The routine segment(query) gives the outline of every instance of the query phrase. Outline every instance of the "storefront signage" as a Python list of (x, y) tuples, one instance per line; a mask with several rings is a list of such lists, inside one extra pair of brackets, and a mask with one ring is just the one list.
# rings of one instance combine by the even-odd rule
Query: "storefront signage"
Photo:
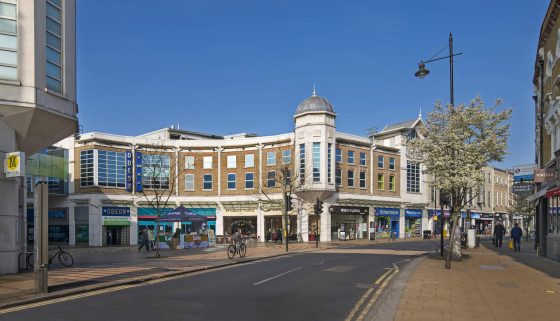
[(536, 164), (526, 164), (528, 165), (523, 165), (515, 166), (513, 169), (513, 173), (514, 181), (518, 182), (521, 181), (533, 181), (534, 179), (534, 172), (536, 168)]
[(7, 177), (14, 177), (25, 176), (25, 152), (13, 152), (11, 153), (7, 153), (4, 162), (4, 172)]
[(514, 183), (512, 187), (512, 192), (519, 195), (528, 195), (533, 194), (534, 188), (534, 184), (530, 183), (521, 182), (517, 183)]
[(103, 206), (102, 209), (102, 216), (110, 216), (129, 217), (130, 215), (130, 208), (128, 207), (107, 207)]
[[(440, 210), (434, 210), (430, 209), (429, 211), (428, 209), (428, 216), (430, 217), (435, 215), (436, 216), (440, 216)], [(444, 215), (445, 217), (449, 217), (450, 215), (450, 210), (445, 210), (444, 208)]]
[(329, 211), (331, 214), (344, 215), (369, 215), (369, 208), (367, 207), (342, 206), (338, 206), (334, 205), (329, 207)]
[(135, 152), (135, 156), (136, 174), (136, 192), (142, 192), (143, 188), (142, 183), (142, 154), (139, 152)]
[(483, 219), (492, 219), (492, 214), (490, 213), (481, 213), (481, 214), (480, 218)]
[(405, 209), (405, 217), (421, 218), (422, 216), (422, 210), (420, 209)]
[(400, 216), (400, 209), (398, 208), (375, 208), (375, 215), (378, 216)]
[(535, 169), (535, 175), (534, 180), (536, 183), (551, 182), (555, 181), (556, 179), (556, 172), (554, 168), (549, 168), (545, 169)]
[(131, 225), (131, 222), (130, 217), (119, 217), (103, 216), (103, 225), (123, 226), (127, 226)]
[(126, 154), (126, 189), (129, 193), (130, 192), (132, 191), (133, 177), (132, 155), (132, 151), (128, 151), (124, 154)]
[(560, 188), (555, 188), (546, 192), (546, 197), (549, 198), (556, 197), (560, 196)]

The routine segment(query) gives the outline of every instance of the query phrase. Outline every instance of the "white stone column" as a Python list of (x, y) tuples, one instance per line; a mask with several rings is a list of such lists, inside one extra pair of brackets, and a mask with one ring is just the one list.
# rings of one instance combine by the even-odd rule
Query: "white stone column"
[(258, 206), (257, 213), (257, 234), (260, 238), (261, 243), (262, 242), (265, 242), (265, 221), (264, 214), (260, 206)]
[(326, 242), (331, 241), (331, 214), (327, 211), (324, 210), (324, 208), (328, 208), (332, 204), (324, 202), (322, 212), (320, 216), (320, 241), (322, 242)]
[(399, 238), (404, 238), (405, 234), (405, 206), (404, 208), (401, 204), (400, 212), (399, 225)]
[(130, 209), (131, 224), (130, 227), (130, 245), (138, 245), (138, 216), (138, 208), (133, 206)]
[[(369, 206), (369, 211), (368, 220), (367, 225), (368, 223), (367, 230), (367, 238), (371, 240), (371, 238), (370, 236), (372, 232), (375, 233), (375, 218), (374, 208), (373, 206)], [(371, 225), (372, 221), (374, 227), (372, 228), (371, 229)]]
[(309, 240), (309, 214), (306, 209), (301, 209), (301, 210), (298, 215), (298, 221), (297, 219), (298, 227), (298, 233), (301, 233), (302, 238), (304, 242), (308, 242)]
[(429, 224), (428, 212), (427, 209), (423, 209), (422, 212), (422, 223), (421, 232), (423, 237), (423, 231), (426, 230), (431, 230), (431, 226)]
[(89, 217), (89, 246), (102, 246), (102, 225), (101, 208), (101, 204), (93, 204), (94, 206), (89, 207), (90, 212)]
[(216, 235), (224, 235), (224, 220), (222, 212), (219, 208), (218, 206), (216, 209)]
[(75, 207), (73, 206), (69, 206), (68, 209), (68, 214), (69, 234), (69, 245), (73, 246), (76, 244), (75, 237), (75, 230), (76, 232), (75, 223)]

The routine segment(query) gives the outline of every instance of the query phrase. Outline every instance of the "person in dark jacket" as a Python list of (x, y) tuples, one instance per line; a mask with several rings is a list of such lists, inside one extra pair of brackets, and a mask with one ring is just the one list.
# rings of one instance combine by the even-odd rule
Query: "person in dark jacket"
[(521, 238), (523, 234), (522, 230), (518, 225), (518, 223), (514, 223), (514, 226), (511, 231), (511, 236), (513, 240), (514, 250), (515, 252), (519, 252), (520, 250), (520, 244)]
[(505, 234), (505, 229), (501, 222), (500, 222), (495, 226), (494, 230), (495, 242), (495, 247), (501, 247), (504, 234)]

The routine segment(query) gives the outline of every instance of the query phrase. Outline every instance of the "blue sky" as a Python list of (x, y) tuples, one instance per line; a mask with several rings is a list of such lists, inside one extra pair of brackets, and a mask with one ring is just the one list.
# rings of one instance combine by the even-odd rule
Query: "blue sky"
[(449, 32), (453, 32), (455, 51), (465, 53), (455, 59), (455, 103), (468, 102), (478, 94), (490, 105), (497, 97), (514, 110), (511, 125), (510, 151), (501, 168), (534, 161), (533, 69), (539, 31), (549, 0), (505, 1), (472, 0), (468, 1), (352, 1), (302, 0), (250, 1), (172, 0), (152, 1), (130, 0), (78, 0), (78, 88), (79, 118), (85, 132), (94, 131), (134, 135), (177, 124), (183, 129), (220, 134), (247, 132), (268, 136), (293, 131), (293, 114), (299, 102), (311, 95), (314, 83), (318, 94), (331, 102), (337, 114), (337, 131), (366, 136), (366, 129), (416, 118), (421, 107), (424, 113), (430, 110), (436, 100), (449, 101), (449, 69), (446, 60), (429, 64), (430, 75), (421, 80), (413, 76), (420, 59), (427, 59), (447, 44)]

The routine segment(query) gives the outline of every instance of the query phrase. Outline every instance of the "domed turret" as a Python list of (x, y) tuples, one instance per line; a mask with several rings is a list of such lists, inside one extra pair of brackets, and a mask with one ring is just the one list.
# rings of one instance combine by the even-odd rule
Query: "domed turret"
[(297, 107), (295, 115), (297, 115), (309, 112), (327, 112), (334, 113), (333, 107), (328, 100), (322, 97), (316, 95), (315, 88), (311, 96), (302, 101)]

